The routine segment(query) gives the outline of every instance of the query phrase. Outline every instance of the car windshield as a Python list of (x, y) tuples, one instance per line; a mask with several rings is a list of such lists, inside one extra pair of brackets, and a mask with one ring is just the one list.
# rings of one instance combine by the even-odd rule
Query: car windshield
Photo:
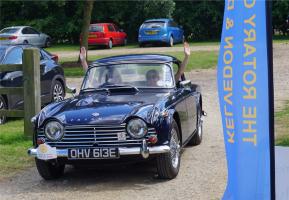
[(82, 90), (89, 89), (95, 89), (115, 87), (123, 87), (146, 88), (172, 88), (174, 85), (171, 66), (167, 64), (122, 64), (112, 65), (93, 67), (89, 69), (87, 73), (82, 86)]
[(99, 25), (90, 25), (89, 30), (89, 32), (103, 32), (103, 27)]
[(15, 33), (19, 31), (19, 28), (4, 28), (6, 29), (2, 29), (0, 32), (0, 34), (4, 33), (7, 34), (11, 34)]
[(151, 22), (146, 22), (141, 26), (144, 28), (160, 28), (164, 27), (165, 23), (166, 22), (154, 21), (149, 21)]

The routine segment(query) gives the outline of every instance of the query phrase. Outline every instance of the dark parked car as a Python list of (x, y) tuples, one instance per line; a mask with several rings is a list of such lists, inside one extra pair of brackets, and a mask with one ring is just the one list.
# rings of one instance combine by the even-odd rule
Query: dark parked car
[(172, 47), (174, 44), (183, 42), (184, 40), (184, 31), (182, 27), (177, 24), (177, 23), (170, 19), (150, 19), (152, 20), (147, 20), (140, 26), (139, 30), (138, 41), (140, 46), (142, 46), (149, 43), (164, 43)]
[(164, 55), (146, 55), (131, 55), (111, 57), (98, 60), (91, 64), (84, 78), (80, 92), (78, 96), (48, 105), (32, 120), (35, 124), (34, 147), (28, 150), (28, 154), (36, 157), (36, 164), (39, 174), (45, 179), (52, 179), (62, 176), (66, 164), (80, 165), (110, 162), (114, 161), (118, 162), (129, 159), (136, 159), (141, 160), (149, 158), (156, 159), (156, 165), (159, 177), (171, 179), (177, 176), (180, 167), (181, 149), (186, 145), (199, 145), (202, 140), (202, 98), (199, 86), (193, 84), (183, 76), (180, 80), (174, 80), (173, 67), (179, 67), (180, 61), (173, 57)]
[[(40, 52), (40, 63), (41, 85), (41, 104), (44, 105), (54, 101), (58, 101), (64, 99), (65, 93), (65, 82), (64, 73), (62, 67), (58, 63), (58, 56), (51, 54), (43, 49), (39, 48)], [(0, 64), (22, 64), (22, 59), (23, 49), (33, 46), (30, 45), (0, 45)], [(0, 87), (22, 87), (23, 75), (22, 71), (14, 71), (12, 72), (0, 72)], [(18, 95), (10, 95), (0, 94), (0, 109), (23, 109), (23, 97)], [(0, 124), (3, 124), (6, 120), (6, 118), (0, 115)]]

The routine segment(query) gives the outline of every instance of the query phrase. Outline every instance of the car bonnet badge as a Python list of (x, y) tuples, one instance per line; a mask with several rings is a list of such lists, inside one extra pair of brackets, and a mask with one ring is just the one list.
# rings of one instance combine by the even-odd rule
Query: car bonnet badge
[(100, 114), (98, 112), (94, 112), (93, 114), (92, 112), (92, 116), (97, 117), (99, 117)]

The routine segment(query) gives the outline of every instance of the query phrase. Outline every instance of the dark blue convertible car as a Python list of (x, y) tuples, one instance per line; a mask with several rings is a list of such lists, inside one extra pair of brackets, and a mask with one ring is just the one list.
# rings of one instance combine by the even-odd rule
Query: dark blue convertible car
[(180, 80), (175, 80), (173, 71), (179, 67), (180, 61), (171, 56), (146, 54), (144, 55), (131, 55), (111, 57), (97, 60), (91, 64), (84, 78), (79, 95), (47, 106), (32, 120), (35, 124), (34, 147), (28, 150), (29, 154), (36, 157), (36, 166), (41, 176), (45, 179), (52, 179), (61, 176), (64, 171), (65, 163), (74, 165), (104, 163), (113, 161), (118, 162), (129, 159), (150, 160), (154, 161), (160, 178), (172, 179), (177, 176), (180, 167), (181, 149), (186, 145), (199, 145), (202, 140), (202, 120), (203, 116), (202, 103), (202, 98), (199, 86), (192, 83), (183, 76)]

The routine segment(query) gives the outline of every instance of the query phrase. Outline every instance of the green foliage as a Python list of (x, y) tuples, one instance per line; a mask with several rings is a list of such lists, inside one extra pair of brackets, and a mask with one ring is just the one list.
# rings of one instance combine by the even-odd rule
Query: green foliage
[(289, 1), (285, 0), (276, 0), (278, 1), (273, 1), (272, 17), (273, 23), (273, 28), (276, 30), (280, 31), (284, 34), (286, 33), (288, 28), (289, 28), (287, 24), (286, 19), (288, 19), (289, 15)]
[(176, 8), (174, 14), (174, 18), (179, 24), (183, 25), (185, 31), (185, 35), (192, 40), (210, 40), (218, 38), (219, 40), (221, 34), (222, 22), (224, 6), (224, 1), (176, 1)]
[[(119, 1), (115, 0), (113, 1), (95, 1), (91, 19), (91, 23), (100, 22), (113, 22), (117, 24), (128, 33), (128, 37), (129, 42), (136, 42), (138, 33), (139, 26), (147, 19), (156, 18), (174, 18), (178, 23), (184, 27), (185, 35), (191, 40), (206, 40), (219, 39), (221, 32), (224, 7), (224, 1), (220, 0), (216, 1), (190, 1), (168, 0), (154, 0)], [(30, 25), (52, 36), (55, 41), (61, 43), (65, 42), (78, 43), (83, 17), (83, 7), (84, 1), (71, 1), (67, 0), (45, 1), (13, 1), (0, 1), (0, 28), (15, 25)], [(274, 0), (272, 12), (273, 20), (273, 26), (275, 30), (280, 30), (284, 35), (287, 31), (288, 26), (286, 20), (289, 14), (289, 1), (285, 0)]]

